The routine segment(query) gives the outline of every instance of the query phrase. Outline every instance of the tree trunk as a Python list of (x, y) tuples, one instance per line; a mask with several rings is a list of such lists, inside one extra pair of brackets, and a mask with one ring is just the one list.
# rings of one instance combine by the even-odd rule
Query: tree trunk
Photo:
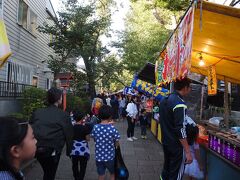
[(89, 94), (92, 99), (96, 96), (95, 84), (94, 73), (94, 72), (90, 63), (87, 57), (83, 58), (86, 70), (87, 75), (87, 79), (89, 88)]
[(88, 72), (88, 78), (89, 90), (89, 94), (92, 100), (95, 96), (96, 97), (95, 83), (93, 74), (89, 74)]

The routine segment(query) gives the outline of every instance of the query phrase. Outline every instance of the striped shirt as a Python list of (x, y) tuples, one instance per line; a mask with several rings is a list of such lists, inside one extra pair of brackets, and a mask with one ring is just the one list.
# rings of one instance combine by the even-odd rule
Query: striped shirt
[[(7, 171), (0, 171), (0, 180), (16, 180), (16, 179), (11, 172)], [(23, 174), (24, 173), (20, 172), (19, 173), (21, 178), (22, 176), (22, 180), (26, 179), (25, 178), (24, 179)]]
[(3, 180), (17, 180), (15, 178), (10, 172), (6, 171), (0, 171), (0, 179)]

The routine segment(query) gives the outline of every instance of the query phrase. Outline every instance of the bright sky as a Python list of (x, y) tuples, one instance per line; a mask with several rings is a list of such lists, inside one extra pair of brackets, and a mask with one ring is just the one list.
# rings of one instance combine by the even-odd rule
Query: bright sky
[[(117, 4), (115, 8), (112, 9), (113, 13), (112, 14), (112, 21), (111, 28), (113, 31), (123, 31), (125, 27), (124, 23), (124, 19), (126, 16), (127, 12), (128, 12), (130, 7), (130, 3), (129, 0), (115, 0), (116, 4)], [(103, 37), (101, 38), (103, 45), (107, 45), (111, 43), (111, 41), (116, 41), (118, 40), (118, 36), (117, 33), (111, 33), (112, 37), (108, 38), (103, 36)], [(62, 0), (51, 0), (53, 6), (56, 12), (60, 10), (62, 6)], [(116, 49), (113, 48), (109, 48), (113, 54), (114, 53), (116, 52)], [(84, 63), (81, 61), (80, 60), (77, 64), (81, 66)]]

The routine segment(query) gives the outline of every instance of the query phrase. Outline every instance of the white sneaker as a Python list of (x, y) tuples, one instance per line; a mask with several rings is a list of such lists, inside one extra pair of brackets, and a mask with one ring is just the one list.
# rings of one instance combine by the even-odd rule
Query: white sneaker
[(128, 140), (126, 141), (131, 141), (132, 143), (133, 139), (131, 137), (126, 139)]
[(134, 140), (136, 140), (139, 139), (133, 136), (132, 139)]

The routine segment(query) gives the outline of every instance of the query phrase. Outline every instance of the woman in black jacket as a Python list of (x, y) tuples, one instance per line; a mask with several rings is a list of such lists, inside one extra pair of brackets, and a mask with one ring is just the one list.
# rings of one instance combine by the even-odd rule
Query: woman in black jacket
[(63, 147), (66, 142), (66, 152), (67, 156), (70, 156), (71, 146), (72, 148), (73, 127), (69, 115), (59, 108), (58, 108), (62, 103), (62, 91), (56, 88), (52, 88), (47, 92), (47, 97), (49, 105), (47, 108), (40, 109), (34, 112), (30, 122), (32, 124), (35, 136), (37, 140), (37, 148), (36, 157), (43, 169), (44, 173), (43, 180), (54, 180)]

